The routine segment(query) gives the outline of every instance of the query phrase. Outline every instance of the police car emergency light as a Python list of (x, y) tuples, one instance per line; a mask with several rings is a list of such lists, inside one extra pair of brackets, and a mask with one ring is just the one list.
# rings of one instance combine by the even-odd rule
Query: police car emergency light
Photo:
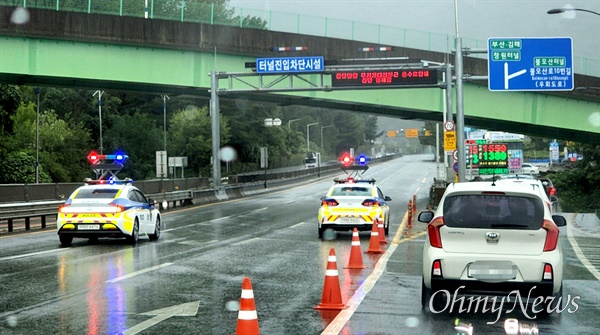
[(104, 185), (102, 184), (111, 185), (132, 185), (133, 181), (131, 178), (126, 178), (122, 180), (111, 178), (105, 180), (101, 179), (97, 180), (94, 180), (90, 178), (85, 178), (84, 180), (84, 184), (87, 185)]
[(98, 180), (103, 180), (107, 181), (114, 180), (118, 180), (116, 174), (123, 168), (123, 164), (128, 158), (128, 156), (122, 153), (118, 152), (114, 154), (105, 155), (99, 154), (92, 150), (87, 156), (88, 160), (92, 165), (94, 172), (99, 175)]

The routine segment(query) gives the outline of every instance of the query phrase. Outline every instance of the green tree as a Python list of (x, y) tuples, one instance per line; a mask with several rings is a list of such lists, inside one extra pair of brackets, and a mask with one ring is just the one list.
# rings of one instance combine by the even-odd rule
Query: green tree
[[(51, 178), (46, 182), (66, 182), (79, 181), (86, 177), (90, 176), (89, 170), (85, 166), (85, 159), (91, 143), (89, 132), (80, 124), (70, 123), (58, 118), (54, 110), (40, 111), (39, 122), (39, 142), (40, 146), (37, 152), (39, 156), (39, 170)], [(20, 106), (13, 118), (14, 124), (14, 133), (10, 141), (11, 147), (18, 148), (15, 152), (22, 152), (32, 157), (36, 157), (36, 122), (37, 108), (32, 102)]]
[[(207, 176), (211, 174), (212, 140), (211, 121), (207, 106), (200, 107), (194, 106), (190, 106), (186, 108), (176, 111), (169, 121), (170, 134), (169, 151), (169, 157), (183, 156), (188, 158), (188, 166), (186, 170), (191, 171), (193, 176)], [(220, 140), (222, 145), (227, 144), (231, 136), (227, 120), (222, 114), (219, 118), (220, 128)]]
[[(34, 156), (22, 151), (15, 151), (8, 154), (6, 158), (0, 166), (0, 184), (18, 184), (35, 183), (36, 179), (35, 174), (35, 167), (36, 161)], [(43, 171), (39, 171), (39, 181), (43, 183), (51, 182), (50, 177)]]
[(12, 131), (13, 123), (11, 117), (15, 112), (20, 105), (21, 101), (21, 96), (20, 92), (16, 86), (12, 85), (0, 85), (0, 136), (6, 134), (10, 134)]
[(568, 212), (592, 212), (600, 210), (600, 145), (595, 144), (573, 143), (567, 148), (571, 152), (576, 152), (584, 158), (575, 162), (572, 168), (551, 175), (553, 182), (559, 193), (559, 202), (563, 211)]
[(157, 126), (156, 121), (147, 113), (138, 111), (131, 115), (121, 115), (121, 113), (114, 113), (107, 116), (107, 120), (110, 126), (104, 134), (104, 154), (115, 154), (118, 152), (128, 156), (128, 160), (126, 161), (122, 170), (118, 175), (121, 178), (129, 177), (135, 180), (156, 178), (156, 151), (162, 150), (163, 146), (163, 140), (162, 127)]

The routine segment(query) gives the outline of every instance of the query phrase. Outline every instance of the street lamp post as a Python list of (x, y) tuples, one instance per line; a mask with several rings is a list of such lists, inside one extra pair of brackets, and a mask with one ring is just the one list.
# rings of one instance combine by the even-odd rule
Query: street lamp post
[(98, 95), (98, 99), (99, 117), (99, 126), (100, 146), (100, 153), (102, 156), (103, 152), (103, 148), (102, 129), (102, 116), (101, 112), (102, 108), (102, 102), (101, 98), (104, 93), (104, 91), (97, 90), (93, 95), (94, 96)]
[[(264, 188), (267, 188), (267, 180), (268, 158), (268, 145), (267, 147), (261, 148), (261, 162), (265, 170), (264, 181)], [(281, 124), (281, 119), (277, 118), (266, 118), (264, 121), (264, 126), (267, 127), (279, 127)]]
[(167, 105), (166, 101), (171, 99), (170, 98), (168, 95), (162, 95), (163, 101), (163, 117), (164, 121), (163, 126), (164, 124), (163, 131), (164, 138), (163, 139), (164, 149), (165, 153), (167, 151), (166, 136), (166, 111)]
[(593, 11), (585, 9), (575, 8), (554, 8), (556, 9), (551, 9), (547, 11), (547, 14), (558, 14), (563, 13), (567, 11), (580, 11), (589, 13), (600, 16), (600, 13)]
[(324, 150), (323, 146), (324, 148), (323, 141), (323, 129), (325, 128), (329, 128), (333, 126), (329, 125), (327, 126), (321, 126), (321, 134), (320, 132), (321, 138), (321, 149), (322, 151)]
[(307, 124), (307, 152), (310, 152), (309, 137), (309, 127), (315, 125), (319, 124), (319, 122), (317, 122), (313, 123)]
[(36, 123), (36, 159), (35, 176), (35, 180), (36, 184), (39, 183), (39, 117), (40, 95), (41, 91), (40, 87), (36, 87), (35, 90), (36, 95), (37, 93), (37, 102)]
[(288, 120), (288, 129), (292, 129), (291, 128), (290, 124), (293, 122), (301, 120), (302, 119), (290, 119), (292, 120)]

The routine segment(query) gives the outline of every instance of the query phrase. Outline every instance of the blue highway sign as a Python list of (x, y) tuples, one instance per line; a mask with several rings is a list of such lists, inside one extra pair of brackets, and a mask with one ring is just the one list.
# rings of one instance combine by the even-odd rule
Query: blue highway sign
[(256, 72), (260, 74), (273, 73), (271, 74), (286, 73), (319, 72), (324, 71), (324, 60), (323, 56), (309, 56), (305, 57), (291, 57), (269, 58), (257, 58), (256, 63)]
[(574, 90), (574, 81), (572, 41), (571, 37), (561, 38), (520, 38), (488, 38), (488, 87), (490, 91), (563, 91)]

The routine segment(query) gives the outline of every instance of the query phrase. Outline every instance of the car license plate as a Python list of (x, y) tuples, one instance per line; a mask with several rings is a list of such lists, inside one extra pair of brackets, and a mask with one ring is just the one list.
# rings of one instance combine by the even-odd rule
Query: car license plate
[(340, 218), (340, 223), (351, 223), (355, 224), (356, 223), (360, 223), (360, 222), (359, 218)]
[(509, 261), (477, 261), (470, 264), (468, 268), (468, 276), (482, 281), (493, 282), (497, 282), (514, 279), (516, 276), (517, 271), (516, 266)]
[(80, 218), (91, 218), (96, 217), (96, 214), (90, 213), (86, 214), (78, 214), (77, 217)]
[(97, 224), (85, 224), (81, 225), (78, 225), (78, 230), (99, 230), (99, 225)]

